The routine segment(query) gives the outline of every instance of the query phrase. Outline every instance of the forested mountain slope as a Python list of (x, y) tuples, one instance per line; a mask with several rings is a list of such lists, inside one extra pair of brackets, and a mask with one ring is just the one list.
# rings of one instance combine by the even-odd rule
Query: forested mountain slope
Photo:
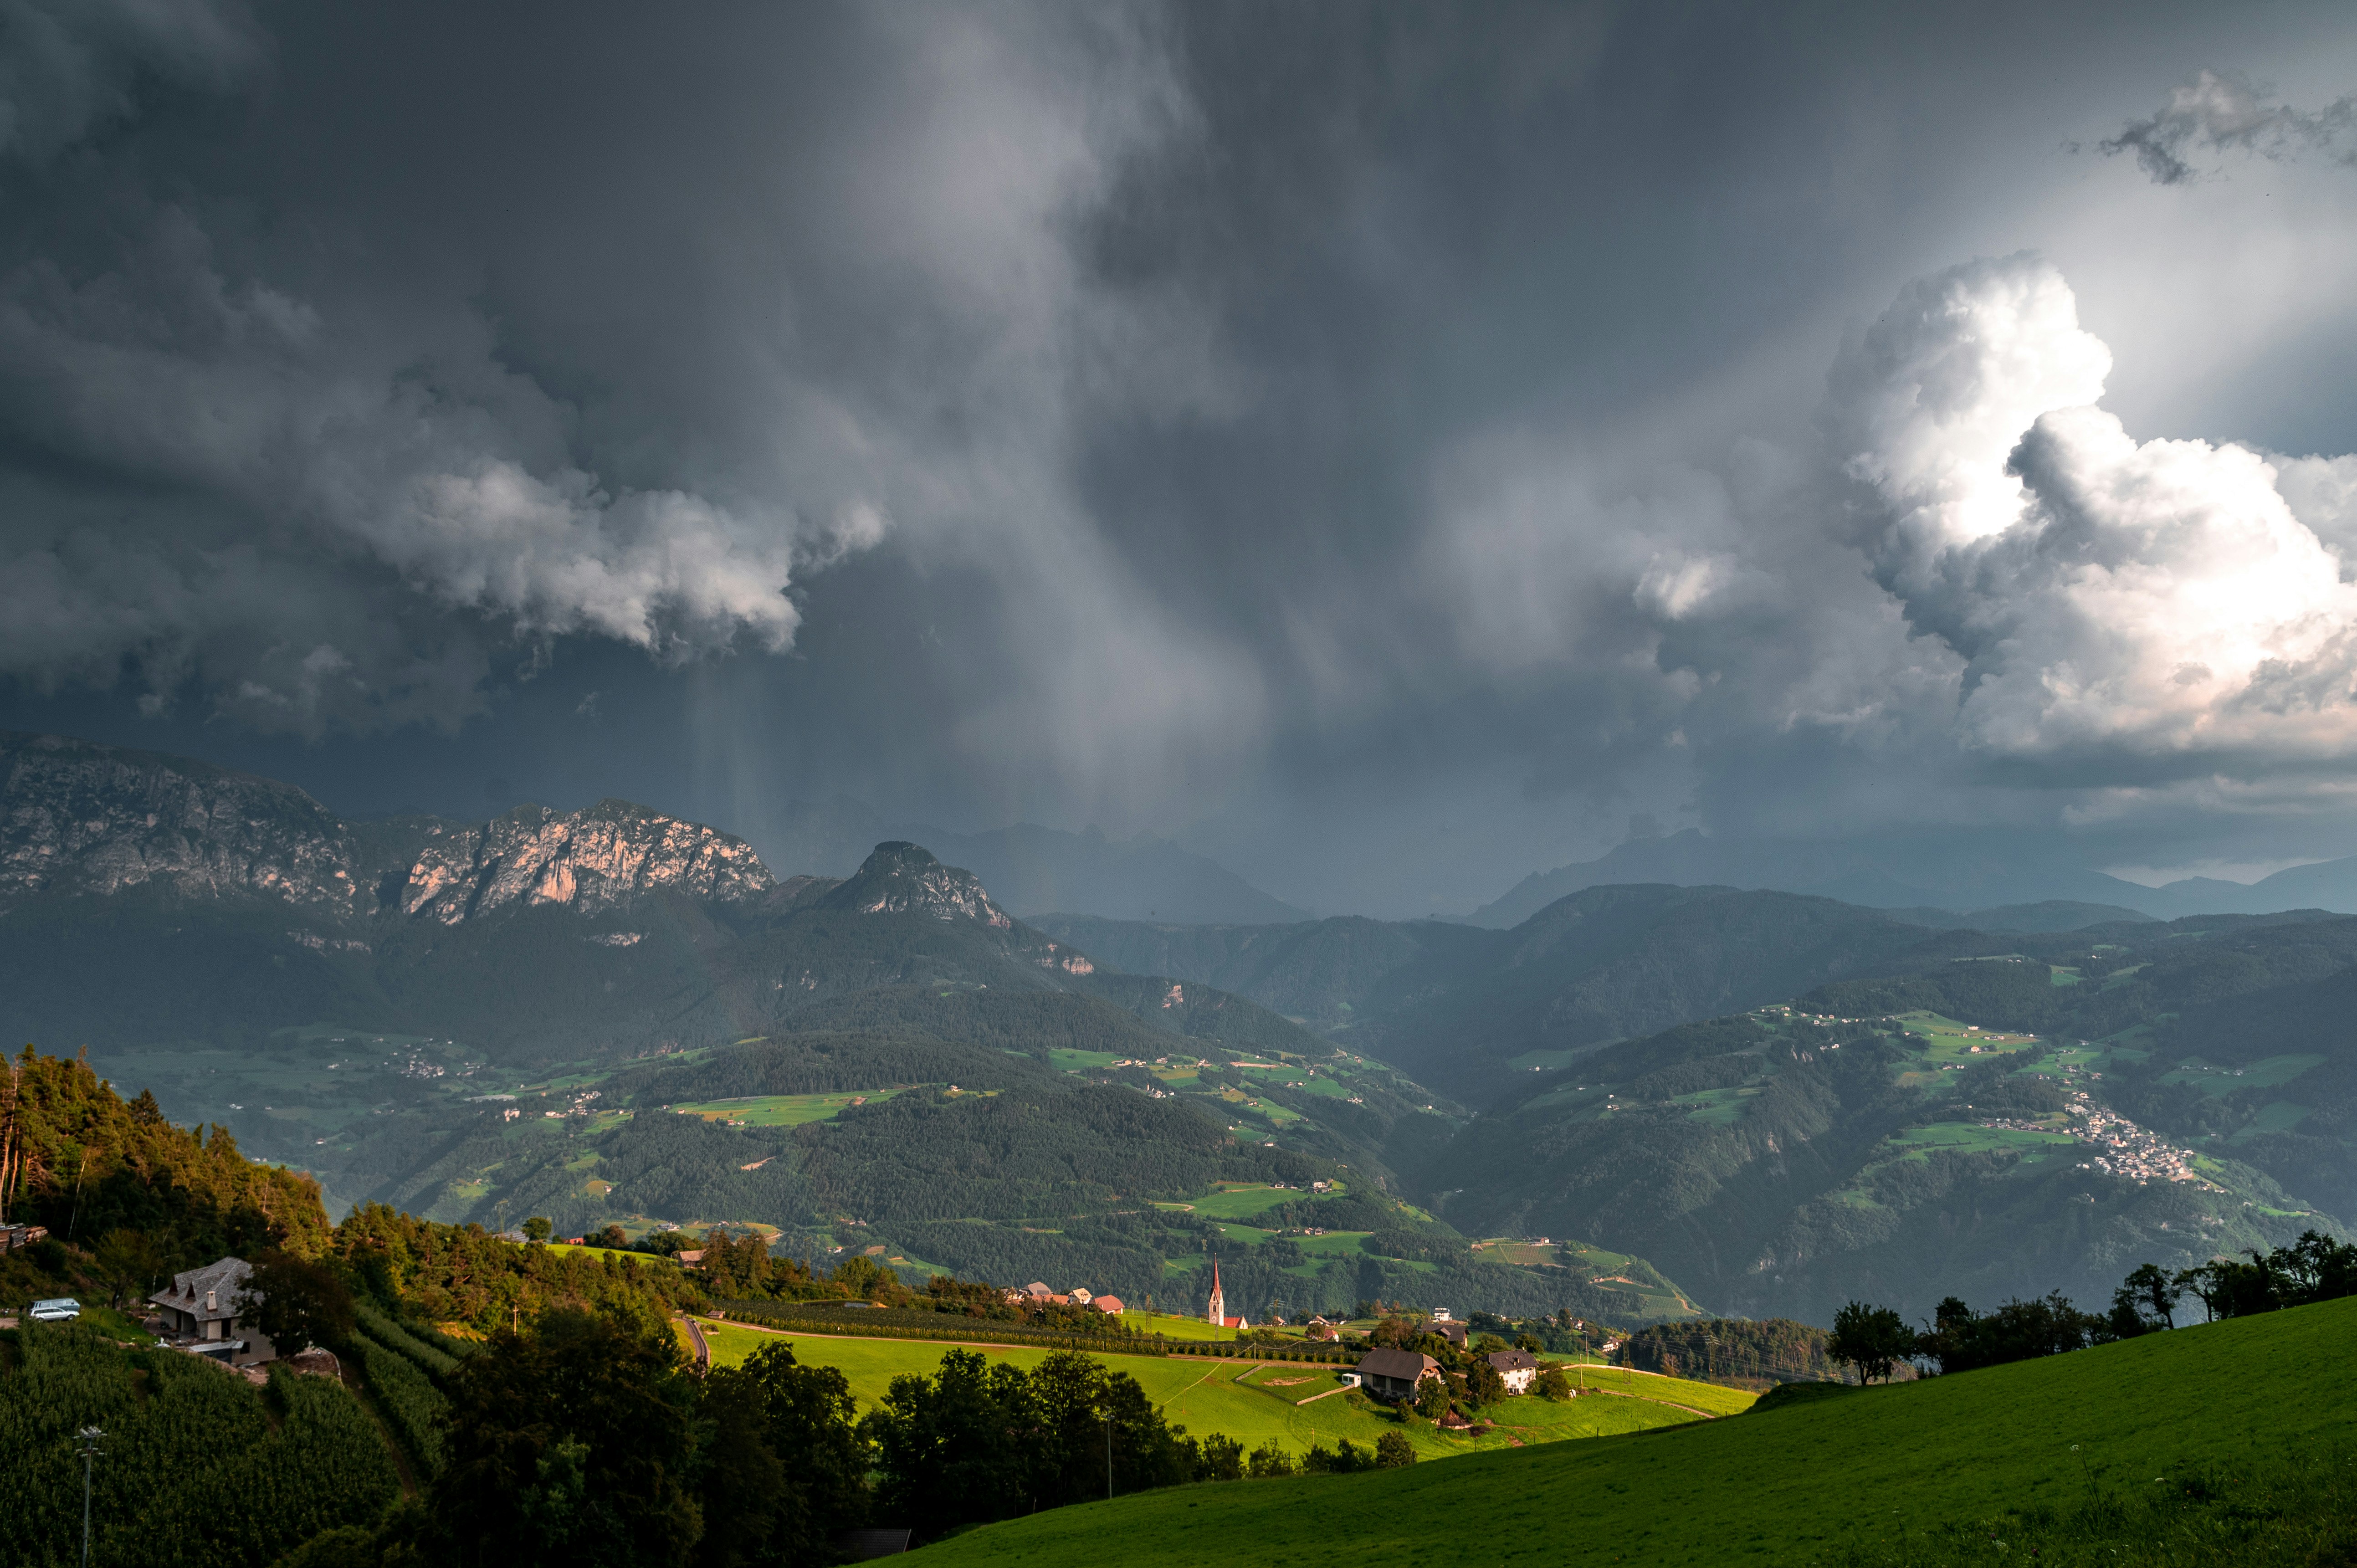
[(2133, 924), (2047, 936), (1944, 933), (1787, 1006), (1762, 1008), (1614, 1045), (1530, 1078), (1510, 1100), (1469, 1124), (1425, 1175), (1442, 1216), (1465, 1231), (1567, 1230), (1644, 1254), (1723, 1312), (1823, 1321), (1849, 1297), (1892, 1300), (1919, 1314), (1951, 1292), (1978, 1302), (2050, 1291), (2098, 1294), (2128, 1260), (2190, 1267), (2218, 1252), (2281, 1243), (2311, 1225), (2336, 1231), (2357, 1208), (2357, 1027), (2341, 1001), (2357, 995), (2357, 920), (2315, 914)]
[(1426, 921), (1402, 924), (1337, 918), (1305, 926), (1191, 929), (1051, 919), (1048, 928), (1121, 966), (1157, 963), (1172, 975), (1200, 976), (1315, 1026), (1458, 1098), (1475, 1101), (1503, 1089), (1514, 1075), (1608, 1041), (1791, 994), (1840, 975), (1860, 972), (1925, 940), (1929, 932), (1880, 912), (1795, 895), (1652, 886), (1588, 888), (1555, 902), (1508, 932)]

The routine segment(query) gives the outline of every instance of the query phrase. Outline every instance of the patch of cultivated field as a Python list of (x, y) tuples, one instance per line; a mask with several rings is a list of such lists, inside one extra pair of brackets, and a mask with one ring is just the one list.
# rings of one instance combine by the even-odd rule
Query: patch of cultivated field
[(1153, 1206), (1160, 1208), (1189, 1212), (1207, 1219), (1237, 1220), (1247, 1219), (1284, 1202), (1310, 1199), (1313, 1195), (1301, 1189), (1262, 1184), (1223, 1183), (1209, 1192), (1180, 1201), (1159, 1201)]
[(903, 1090), (896, 1088), (845, 1093), (739, 1097), (691, 1104), (674, 1104), (669, 1109), (677, 1113), (701, 1116), (706, 1120), (751, 1126), (791, 1126), (832, 1120), (850, 1106), (886, 1100)]

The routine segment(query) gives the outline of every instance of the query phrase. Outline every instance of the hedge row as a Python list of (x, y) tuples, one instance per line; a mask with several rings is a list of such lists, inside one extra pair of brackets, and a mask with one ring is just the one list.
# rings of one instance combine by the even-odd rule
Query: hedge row
[(1164, 1355), (1169, 1351), (1157, 1336), (1087, 1337), (1043, 1332), (1018, 1325), (1000, 1325), (991, 1328), (952, 1328), (855, 1320), (840, 1316), (783, 1312), (761, 1304), (727, 1304), (721, 1309), (726, 1319), (811, 1333), (891, 1338), (919, 1338), (953, 1342), (993, 1343), (1015, 1342), (1049, 1348), (1082, 1350), (1102, 1354)]

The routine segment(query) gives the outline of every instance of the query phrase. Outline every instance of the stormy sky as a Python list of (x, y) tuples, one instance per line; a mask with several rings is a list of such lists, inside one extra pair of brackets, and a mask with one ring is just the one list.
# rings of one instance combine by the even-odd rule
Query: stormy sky
[(1657, 830), (1803, 839), (1916, 835), (2161, 877), (2357, 854), (2357, 15), (2344, 5), (246, 5), (229, 0), (5, 0), (0, 22), (0, 724), (181, 751), (293, 779), (350, 814), (631, 798), (774, 838), (787, 801), (840, 797), (964, 832), (1020, 821), (1175, 835), (1301, 906), (1389, 915), (1469, 909), (1523, 875)]

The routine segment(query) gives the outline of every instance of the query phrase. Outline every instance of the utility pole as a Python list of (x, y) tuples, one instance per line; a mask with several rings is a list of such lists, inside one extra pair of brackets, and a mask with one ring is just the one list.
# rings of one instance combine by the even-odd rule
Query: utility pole
[(100, 1440), (104, 1434), (96, 1424), (81, 1428), (77, 1434), (80, 1445), (79, 1450), (85, 1461), (84, 1519), (81, 1561), (83, 1568), (90, 1568), (91, 1539), (91, 1467)]

